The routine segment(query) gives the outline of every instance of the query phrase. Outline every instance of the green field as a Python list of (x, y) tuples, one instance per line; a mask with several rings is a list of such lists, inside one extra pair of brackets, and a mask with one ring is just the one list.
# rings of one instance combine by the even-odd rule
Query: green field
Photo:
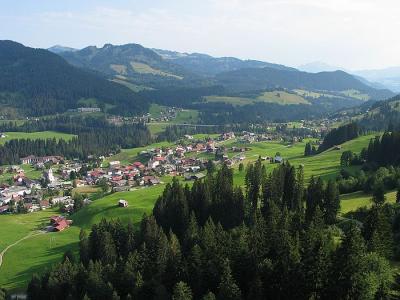
[(237, 106), (240, 106), (249, 104), (253, 104), (257, 102), (275, 103), (283, 105), (296, 104), (311, 104), (300, 95), (283, 91), (273, 91), (271, 92), (264, 92), (260, 95), (254, 98), (241, 97), (221, 96), (209, 96), (205, 97), (206, 102), (220, 102), (230, 104)]
[[(20, 165), (20, 167), (24, 170), (25, 176), (31, 179), (38, 179), (41, 177), (42, 173), (42, 171), (34, 169), (31, 165)], [(0, 183), (3, 182), (4, 182), (11, 178), (16, 174), (14, 173), (5, 173), (1, 175), (0, 176)]]
[(371, 98), (370, 97), (368, 94), (364, 94), (357, 90), (351, 89), (353, 90), (346, 90), (341, 92), (341, 94), (345, 95), (345, 96), (361, 100), (366, 101), (367, 101)]
[(183, 79), (183, 77), (179, 76), (176, 75), (171, 73), (165, 72), (161, 70), (156, 69), (144, 63), (136, 62), (133, 61), (129, 64), (131, 64), (131, 66), (135, 72), (143, 74), (150, 74), (160, 76), (172, 77), (176, 79)]
[[(13, 290), (18, 290), (23, 289), (33, 273), (42, 271), (58, 261), (68, 249), (76, 252), (79, 233), (81, 228), (90, 229), (92, 225), (99, 222), (102, 218), (113, 219), (120, 219), (126, 222), (131, 221), (136, 224), (140, 221), (144, 213), (150, 214), (159, 194), (163, 191), (165, 184), (152, 187), (143, 188), (130, 192), (115, 193), (95, 201), (90, 205), (84, 208), (73, 216), (73, 226), (59, 233), (44, 233), (25, 240), (19, 243), (6, 252), (4, 256), (3, 264), (0, 268), (0, 286)], [(48, 223), (49, 217), (58, 213), (54, 210), (51, 209), (43, 211), (20, 215), (0, 215), (0, 250), (42, 227), (41, 225)], [(118, 207), (117, 203), (119, 199), (126, 199), (129, 203), (129, 207), (125, 208)], [(170, 177), (166, 177), (163, 181), (169, 181)]]
[(282, 91), (274, 91), (272, 92), (264, 92), (263, 94), (256, 98), (256, 100), (264, 102), (275, 103), (283, 105), (296, 104), (310, 104), (309, 102), (302, 97), (296, 94), (294, 94)]
[[(351, 211), (354, 211), (360, 208), (365, 207), (370, 207), (372, 204), (372, 196), (359, 191), (359, 192), (350, 193), (350, 194), (341, 195), (341, 214), (345, 214)], [(396, 199), (396, 193), (397, 192), (393, 191), (386, 194), (386, 202), (391, 203), (395, 203)]]
[(62, 133), (51, 131), (43, 131), (41, 132), (33, 132), (29, 133), (23, 132), (5, 132), (6, 137), (4, 138), (0, 138), (0, 144), (3, 144), (7, 141), (15, 139), (33, 139), (31, 140), (40, 139), (48, 139), (52, 138), (68, 140), (72, 139), (75, 135)]

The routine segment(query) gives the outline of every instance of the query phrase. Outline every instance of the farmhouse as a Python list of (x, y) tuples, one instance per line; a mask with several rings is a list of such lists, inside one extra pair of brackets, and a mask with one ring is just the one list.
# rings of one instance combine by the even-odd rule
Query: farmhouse
[(64, 158), (60, 156), (51, 156), (37, 157), (33, 155), (31, 155), (20, 159), (20, 163), (23, 164), (34, 164), (51, 162), (55, 164), (57, 164), (61, 161), (65, 159)]
[(50, 222), (51, 226), (49, 229), (52, 231), (58, 231), (56, 232), (62, 231), (70, 226), (71, 223), (72, 225), (72, 220), (67, 220), (65, 217), (61, 216), (54, 216), (50, 217)]

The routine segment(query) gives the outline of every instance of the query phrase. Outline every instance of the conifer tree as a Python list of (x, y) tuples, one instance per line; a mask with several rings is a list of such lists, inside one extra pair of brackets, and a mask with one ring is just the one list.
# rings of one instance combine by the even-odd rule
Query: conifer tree
[(325, 191), (323, 207), (322, 206), (324, 213), (324, 217), (327, 224), (332, 224), (336, 221), (336, 217), (340, 209), (340, 204), (339, 191), (336, 182), (332, 181), (331, 179), (328, 183)]
[(223, 268), (219, 286), (218, 289), (218, 299), (229, 300), (240, 300), (241, 298), (241, 292), (234, 279), (232, 276), (231, 270), (229, 264), (229, 260), (226, 259), (223, 264)]
[(192, 292), (189, 286), (185, 283), (181, 281), (175, 285), (172, 297), (172, 300), (189, 300), (193, 299), (192, 294)]

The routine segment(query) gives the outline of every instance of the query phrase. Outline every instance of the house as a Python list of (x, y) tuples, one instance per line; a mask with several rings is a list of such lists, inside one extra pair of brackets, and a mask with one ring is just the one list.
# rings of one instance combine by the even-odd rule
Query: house
[(33, 155), (31, 155), (20, 159), (20, 163), (23, 164), (34, 164), (51, 162), (55, 164), (57, 164), (61, 161), (65, 159), (64, 158), (60, 156), (53, 156), (37, 157)]
[(7, 205), (3, 205), (5, 206), (0, 206), (0, 214), (3, 214), (8, 212), (9, 210), (9, 206)]
[(71, 223), (72, 225), (72, 220), (67, 220), (65, 217), (61, 216), (54, 216), (50, 217), (50, 225), (51, 223), (50, 230), (53, 231), (62, 231), (70, 226)]
[(77, 107), (77, 112), (84, 113), (90, 113), (97, 112), (101, 112), (101, 109), (97, 107), (79, 107), (78, 109)]
[(69, 225), (66, 220), (62, 220), (54, 226), (53, 230), (58, 232), (62, 231), (67, 228), (69, 227)]
[(0, 138), (6, 138), (6, 135), (4, 133), (0, 133)]
[(123, 208), (128, 207), (128, 202), (126, 200), (120, 199), (118, 202), (118, 206), (121, 207), (125, 207)]
[(155, 177), (155, 178), (149, 180), (149, 184), (152, 185), (156, 185), (160, 184), (160, 180), (159, 179)]
[(194, 179), (195, 180), (199, 180), (205, 177), (206, 176), (202, 173), (198, 173), (194, 175), (192, 175), (193, 180)]
[(120, 165), (120, 161), (110, 161), (109, 163), (110, 167), (119, 166)]
[(228, 133), (223, 133), (220, 137), (221, 140), (227, 140), (235, 138), (235, 134), (232, 132), (226, 132)]
[(59, 203), (64, 204), (69, 202), (72, 201), (72, 200), (70, 196), (63, 196), (61, 197), (54, 197), (51, 201), (52, 204), (57, 204)]
[(334, 150), (341, 150), (341, 145), (336, 145), (334, 148)]
[(282, 163), (283, 162), (283, 158), (280, 156), (275, 156), (274, 159), (274, 163)]
[(40, 206), (42, 210), (44, 210), (48, 208), (50, 208), (50, 202), (47, 200), (41, 200), (39, 203)]

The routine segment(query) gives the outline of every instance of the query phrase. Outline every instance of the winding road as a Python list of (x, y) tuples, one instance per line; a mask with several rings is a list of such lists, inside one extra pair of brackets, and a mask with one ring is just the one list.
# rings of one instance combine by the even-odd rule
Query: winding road
[(18, 240), (12, 244), (8, 245), (1, 253), (0, 251), (0, 268), (2, 265), (3, 261), (3, 257), (8, 250), (22, 241), (38, 235), (46, 233), (43, 231), (41, 231), (39, 232), (29, 234), (26, 236)]

